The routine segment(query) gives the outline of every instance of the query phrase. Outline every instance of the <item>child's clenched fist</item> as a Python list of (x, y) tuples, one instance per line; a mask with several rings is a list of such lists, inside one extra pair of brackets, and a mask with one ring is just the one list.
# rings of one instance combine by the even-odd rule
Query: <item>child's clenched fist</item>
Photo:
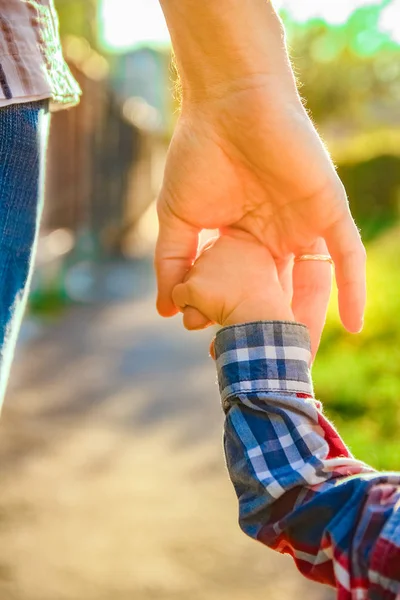
[(224, 326), (259, 320), (272, 320), (295, 321), (290, 305), (290, 298), (285, 294), (279, 281), (275, 264), (268, 250), (244, 232), (232, 232), (215, 239), (205, 247), (187, 275), (184, 283), (174, 287), (173, 298), (175, 304), (180, 307), (184, 315), (184, 323), (192, 329), (197, 328), (192, 324), (185, 323), (185, 315), (191, 306), (201, 313), (212, 323), (217, 323)]

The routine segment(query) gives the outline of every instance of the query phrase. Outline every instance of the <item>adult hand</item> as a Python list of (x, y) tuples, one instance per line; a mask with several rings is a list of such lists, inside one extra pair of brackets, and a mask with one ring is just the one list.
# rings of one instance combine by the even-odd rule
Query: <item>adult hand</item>
[[(182, 111), (168, 156), (164, 182), (158, 204), (160, 231), (156, 254), (159, 295), (158, 310), (164, 316), (174, 315), (177, 310), (172, 301), (172, 290), (185, 276), (197, 254), (198, 234), (204, 228), (236, 227), (250, 233), (269, 249), (276, 263), (282, 286), (293, 293), (293, 310), (310, 327), (313, 340), (319, 340), (329, 296), (331, 279), (327, 263), (297, 263), (293, 271), (293, 255), (318, 253), (327, 246), (335, 262), (341, 318), (348, 330), (357, 331), (361, 328), (365, 301), (365, 253), (358, 233), (350, 214), (345, 192), (328, 154), (300, 100), (287, 51), (284, 28), (271, 2), (263, 0), (160, 0), (171, 35), (182, 83)], [(204, 327), (208, 320), (191, 309), (184, 320), (188, 328)]]
[[(365, 300), (365, 252), (357, 229), (350, 214), (346, 195), (332, 162), (298, 96), (287, 97), (275, 91), (279, 88), (272, 79), (255, 77), (222, 96), (184, 104), (169, 151), (163, 187), (158, 202), (160, 230), (156, 253), (156, 266), (159, 291), (157, 305), (161, 316), (172, 316), (178, 311), (172, 300), (172, 290), (183, 278), (196, 257), (200, 230), (230, 227), (246, 230), (269, 249), (288, 286), (293, 255), (319, 253), (325, 242), (335, 264), (341, 320), (350, 332), (361, 330)], [(310, 327), (314, 339), (319, 339), (329, 298), (330, 282), (326, 264), (297, 263), (293, 276), (293, 305), (295, 313), (301, 312), (301, 321)], [(191, 319), (186, 320), (187, 327), (195, 329), (207, 323), (193, 311)]]

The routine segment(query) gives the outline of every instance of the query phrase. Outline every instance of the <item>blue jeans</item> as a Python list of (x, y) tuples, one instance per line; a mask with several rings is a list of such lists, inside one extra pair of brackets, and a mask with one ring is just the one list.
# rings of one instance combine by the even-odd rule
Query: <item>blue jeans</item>
[(0, 109), (0, 407), (4, 397), (18, 333), (20, 328), (28, 294), (43, 202), (44, 164), (49, 118), (47, 101), (13, 105)]

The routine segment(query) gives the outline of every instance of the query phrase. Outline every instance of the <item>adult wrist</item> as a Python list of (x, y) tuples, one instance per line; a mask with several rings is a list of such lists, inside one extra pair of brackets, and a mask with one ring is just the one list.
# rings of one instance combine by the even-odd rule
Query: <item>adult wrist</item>
[(283, 25), (269, 0), (217, 0), (160, 0), (170, 32), (182, 86), (183, 102), (199, 101), (223, 97), (232, 92), (264, 86), (266, 81), (274, 80), (274, 85), (281, 87), (289, 87), (291, 91), (296, 90), (295, 81), (287, 53)]

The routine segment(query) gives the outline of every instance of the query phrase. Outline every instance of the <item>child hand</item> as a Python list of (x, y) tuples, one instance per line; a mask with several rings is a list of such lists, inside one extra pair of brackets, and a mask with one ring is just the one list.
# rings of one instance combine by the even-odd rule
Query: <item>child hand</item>
[[(184, 314), (184, 323), (187, 328), (196, 329), (192, 320), (188, 327), (188, 315), (189, 307), (195, 308), (213, 323), (225, 326), (260, 320), (295, 320), (290, 304), (290, 299), (281, 286), (274, 261), (268, 250), (246, 233), (236, 231), (224, 235), (214, 240), (204, 248), (187, 275), (184, 283), (176, 286), (173, 292), (173, 300), (181, 309)], [(204, 323), (197, 328), (204, 327)]]

